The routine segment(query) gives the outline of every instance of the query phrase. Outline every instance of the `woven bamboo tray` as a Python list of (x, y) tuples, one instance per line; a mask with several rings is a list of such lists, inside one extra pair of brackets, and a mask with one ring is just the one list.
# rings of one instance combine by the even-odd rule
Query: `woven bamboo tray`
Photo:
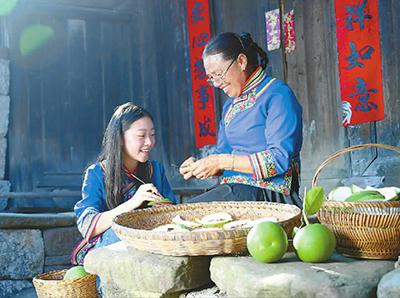
[[(396, 260), (400, 254), (400, 201), (388, 202), (347, 202), (325, 201), (317, 214), (318, 220), (332, 230), (336, 237), (337, 241), (337, 245), (336, 250), (343, 255), (356, 258), (369, 259), (391, 259)], [(390, 149), (400, 153), (400, 149), (392, 146), (381, 144), (363, 144), (350, 147), (339, 151), (333, 154), (325, 161), (321, 165), (317, 170), (312, 181), (312, 187), (316, 186), (318, 175), (325, 166), (334, 159), (345, 153), (360, 149), (373, 147), (378, 148)]]
[(214, 213), (223, 212), (232, 215), (234, 221), (246, 219), (254, 220), (264, 218), (276, 218), (278, 222), (290, 237), (294, 227), (300, 225), (301, 210), (295, 206), (283, 204), (264, 202), (213, 202), (211, 203), (203, 203), (183, 204), (144, 209), (121, 214), (114, 219), (112, 226), (118, 237), (126, 244), (139, 250), (165, 255), (180, 256), (220, 255), (247, 252), (246, 237), (251, 228), (244, 228), (224, 230), (220, 229), (204, 231), (172, 231), (168, 232), (152, 231), (156, 227), (170, 223), (175, 216), (179, 214), (184, 219), (193, 221), (206, 215)]
[(33, 278), (33, 282), (38, 298), (94, 298), (99, 297), (98, 292), (96, 286), (96, 281), (97, 275), (90, 274), (79, 278), (73, 279), (63, 280), (64, 276), (68, 269), (62, 270), (52, 271), (40, 274)]

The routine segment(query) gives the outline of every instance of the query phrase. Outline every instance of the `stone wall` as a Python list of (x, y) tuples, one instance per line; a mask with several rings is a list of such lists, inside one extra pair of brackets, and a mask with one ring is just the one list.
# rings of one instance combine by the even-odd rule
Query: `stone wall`
[(68, 213), (48, 214), (29, 214), (0, 213), (0, 298), (11, 297), (17, 293), (33, 287), (32, 280), (35, 275), (42, 273), (71, 267), (70, 256), (73, 249), (82, 238), (76, 227), (76, 220), (73, 212)]
[[(8, 131), (9, 116), (10, 108), (10, 99), (9, 95), (10, 79), (10, 62), (8, 58), (8, 49), (4, 47), (0, 47), (0, 192), (9, 192), (11, 187), (9, 181), (5, 180), (6, 157), (7, 147), (7, 140), (6, 136)], [(0, 211), (4, 210), (7, 206), (7, 199), (0, 199)]]

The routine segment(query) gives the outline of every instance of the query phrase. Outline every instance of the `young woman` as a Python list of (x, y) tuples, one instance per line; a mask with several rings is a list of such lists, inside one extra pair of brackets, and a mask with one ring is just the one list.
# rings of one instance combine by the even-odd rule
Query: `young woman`
[[(164, 168), (161, 163), (149, 160), (149, 154), (155, 143), (155, 131), (152, 117), (146, 110), (130, 103), (126, 103), (117, 107), (107, 127), (102, 144), (103, 150), (96, 163), (89, 166), (86, 171), (82, 189), (82, 198), (75, 206), (78, 228), (84, 238), (73, 251), (71, 260), (73, 264), (83, 264), (84, 258), (88, 251), (120, 241), (111, 228), (112, 221), (118, 214), (141, 208), (146, 208), (149, 201), (159, 201), (162, 197), (171, 199), (171, 203), (175, 203), (174, 195), (166, 177)], [(160, 203), (152, 206), (159, 206), (168, 203)]]
[(192, 156), (181, 165), (180, 170), (185, 179), (195, 178), (205, 179), (215, 175), (222, 175), (221, 179), (222, 185), (191, 200), (190, 202), (224, 200), (222, 201), (238, 200), (268, 201), (293, 204), (300, 206), (303, 204), (299, 198), (300, 152), (302, 144), (302, 109), (293, 92), (288, 85), (267, 75), (265, 71), (268, 61), (265, 51), (256, 44), (248, 33), (244, 33), (240, 36), (234, 33), (229, 32), (219, 34), (212, 38), (205, 47), (203, 54), (204, 66), (209, 78), (208, 82), (215, 88), (219, 88), (229, 96), (223, 108), (215, 154), (196, 161)]

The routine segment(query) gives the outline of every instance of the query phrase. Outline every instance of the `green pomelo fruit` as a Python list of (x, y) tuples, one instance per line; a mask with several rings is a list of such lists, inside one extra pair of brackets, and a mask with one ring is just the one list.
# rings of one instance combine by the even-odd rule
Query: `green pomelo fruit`
[(367, 186), (366, 185), (365, 190), (371, 190), (378, 191), (378, 188), (376, 188), (371, 186)]
[(174, 231), (188, 231), (188, 230), (183, 228), (177, 224), (167, 224), (160, 226), (153, 229), (153, 231), (167, 232)]
[(399, 195), (400, 193), (400, 188), (398, 187), (392, 187), (394, 186), (390, 187), (395, 190), (396, 194)]
[(184, 220), (178, 215), (171, 221), (174, 223), (178, 225), (183, 228), (188, 229), (192, 229), (198, 227), (202, 226), (201, 225), (195, 222)]
[(288, 241), (287, 236), (284, 230), (278, 223), (265, 221), (257, 224), (251, 229), (247, 237), (247, 247), (252, 257), (261, 262), (266, 262), (268, 263), (275, 262), (281, 259), (286, 252), (288, 247)]
[(385, 188), (381, 188), (377, 190), (384, 196), (384, 200), (387, 201), (395, 201), (398, 197), (398, 195), (395, 189), (391, 187), (383, 187)]
[(352, 191), (350, 187), (345, 186), (341, 186), (332, 190), (328, 195), (328, 200), (337, 201), (345, 201), (352, 193)]
[(334, 251), (336, 246), (336, 239), (333, 233), (330, 229), (325, 226), (321, 224), (312, 224), (304, 227), (299, 230), (294, 237), (293, 241), (293, 245), (296, 251), (297, 256), (304, 262), (310, 262), (314, 263), (323, 262), (327, 261), (330, 258)]
[(362, 191), (364, 190), (362, 188), (357, 186), (358, 185), (353, 184), (350, 186), (351, 192), (352, 194)]
[(65, 274), (63, 279), (66, 280), (75, 278), (79, 278), (90, 274), (86, 272), (83, 266), (75, 266), (71, 268)]
[(200, 220), (197, 219), (196, 222), (200, 224), (205, 227), (209, 227), (222, 226), (227, 223), (232, 221), (232, 217), (230, 214), (224, 213), (215, 213), (213, 214), (212, 214), (205, 216)]
[(387, 201), (395, 201), (400, 198), (399, 197), (400, 192), (400, 188), (396, 187), (390, 187), (376, 188), (369, 186), (368, 186), (364, 189), (368, 190), (372, 190), (380, 192), (385, 198), (384, 200)]
[(365, 190), (353, 194), (348, 197), (345, 201), (350, 202), (372, 201), (381, 201), (385, 199), (385, 196), (380, 193), (379, 191), (371, 190)]

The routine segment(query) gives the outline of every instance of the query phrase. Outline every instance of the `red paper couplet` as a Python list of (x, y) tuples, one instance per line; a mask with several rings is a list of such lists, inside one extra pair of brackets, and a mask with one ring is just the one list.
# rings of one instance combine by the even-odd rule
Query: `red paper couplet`
[(191, 72), (193, 107), (195, 134), (195, 143), (197, 148), (216, 143), (216, 131), (213, 88), (207, 82), (207, 78), (202, 59), (202, 54), (204, 47), (210, 38), (210, 30), (209, 7), (208, 0), (186, 0), (187, 11), (188, 29), (190, 52), (190, 66)]
[(384, 119), (384, 102), (383, 97), (380, 44), (379, 27), (378, 0), (335, 0), (337, 38), (339, 58), (339, 65), (341, 96), (344, 117), (342, 125), (346, 126)]

